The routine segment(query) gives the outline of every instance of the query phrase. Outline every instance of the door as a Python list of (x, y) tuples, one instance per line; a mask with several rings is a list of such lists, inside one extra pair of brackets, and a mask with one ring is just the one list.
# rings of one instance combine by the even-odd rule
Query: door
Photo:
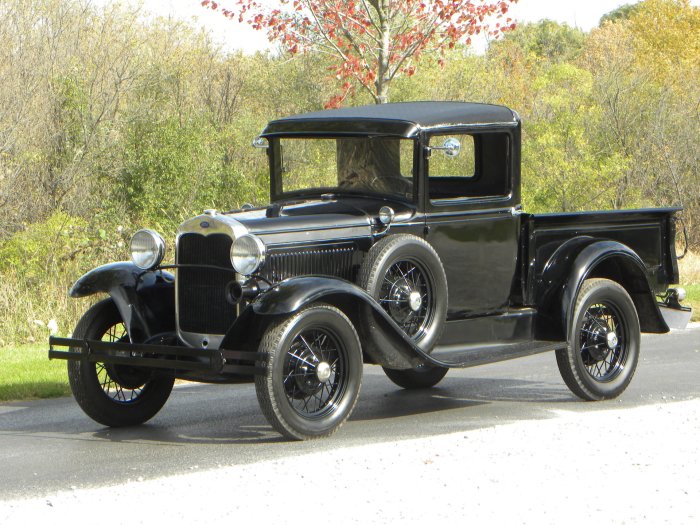
[(426, 238), (436, 250), (445, 268), (449, 289), (448, 320), (487, 315), (505, 311), (509, 304), (517, 268), (520, 222), (520, 207), (513, 202), (515, 198), (512, 191), (512, 166), (510, 150), (511, 138), (508, 133), (489, 132), (480, 134), (468, 133), (433, 134), (428, 137), (428, 147), (425, 168), (427, 176), (426, 207)]

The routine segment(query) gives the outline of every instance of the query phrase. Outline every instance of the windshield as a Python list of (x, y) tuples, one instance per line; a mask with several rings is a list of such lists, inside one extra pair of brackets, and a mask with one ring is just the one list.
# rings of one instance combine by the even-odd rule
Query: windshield
[(279, 193), (342, 193), (379, 194), (409, 199), (413, 198), (413, 181), (414, 141), (410, 139), (379, 137), (337, 137), (315, 138), (279, 138), (279, 160), (275, 163), (277, 186)]

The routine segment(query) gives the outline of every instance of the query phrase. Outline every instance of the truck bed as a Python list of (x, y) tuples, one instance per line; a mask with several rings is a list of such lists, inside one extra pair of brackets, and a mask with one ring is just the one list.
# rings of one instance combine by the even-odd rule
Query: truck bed
[(650, 285), (654, 293), (664, 293), (669, 284), (676, 284), (679, 280), (675, 249), (675, 215), (682, 208), (653, 208), (624, 210), (564, 213), (523, 214), (522, 227), (522, 249), (521, 258), (523, 299), (525, 304), (533, 304), (538, 283), (542, 280), (543, 273), (553, 254), (565, 244), (581, 237), (591, 237), (596, 239), (617, 241), (632, 249), (641, 259), (646, 267)]

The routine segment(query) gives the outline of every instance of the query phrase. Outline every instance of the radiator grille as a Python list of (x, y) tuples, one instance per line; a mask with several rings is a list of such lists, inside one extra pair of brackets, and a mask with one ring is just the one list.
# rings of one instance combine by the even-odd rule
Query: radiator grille
[(353, 254), (355, 250), (352, 245), (337, 245), (330, 247), (309, 247), (282, 249), (278, 249), (269, 253), (261, 273), (263, 277), (273, 282), (277, 282), (292, 277), (306, 275), (322, 275), (338, 277), (353, 281)]
[(236, 312), (235, 307), (228, 302), (225, 295), (226, 286), (235, 276), (232, 269), (228, 271), (210, 268), (214, 266), (231, 269), (230, 254), (232, 239), (227, 234), (214, 234), (206, 236), (193, 233), (180, 235), (177, 250), (177, 264), (199, 264), (211, 266), (203, 268), (178, 268), (177, 273), (179, 326), (181, 331), (206, 334), (225, 334), (231, 324), (235, 320)]

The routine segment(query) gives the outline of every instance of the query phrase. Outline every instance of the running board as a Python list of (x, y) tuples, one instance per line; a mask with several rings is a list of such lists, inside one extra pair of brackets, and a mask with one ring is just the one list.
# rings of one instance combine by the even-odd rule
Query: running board
[(450, 368), (463, 368), (498, 362), (555, 350), (566, 347), (566, 342), (538, 341), (540, 340), (511, 343), (495, 344), (446, 345), (436, 346), (429, 356), (432, 364)]

